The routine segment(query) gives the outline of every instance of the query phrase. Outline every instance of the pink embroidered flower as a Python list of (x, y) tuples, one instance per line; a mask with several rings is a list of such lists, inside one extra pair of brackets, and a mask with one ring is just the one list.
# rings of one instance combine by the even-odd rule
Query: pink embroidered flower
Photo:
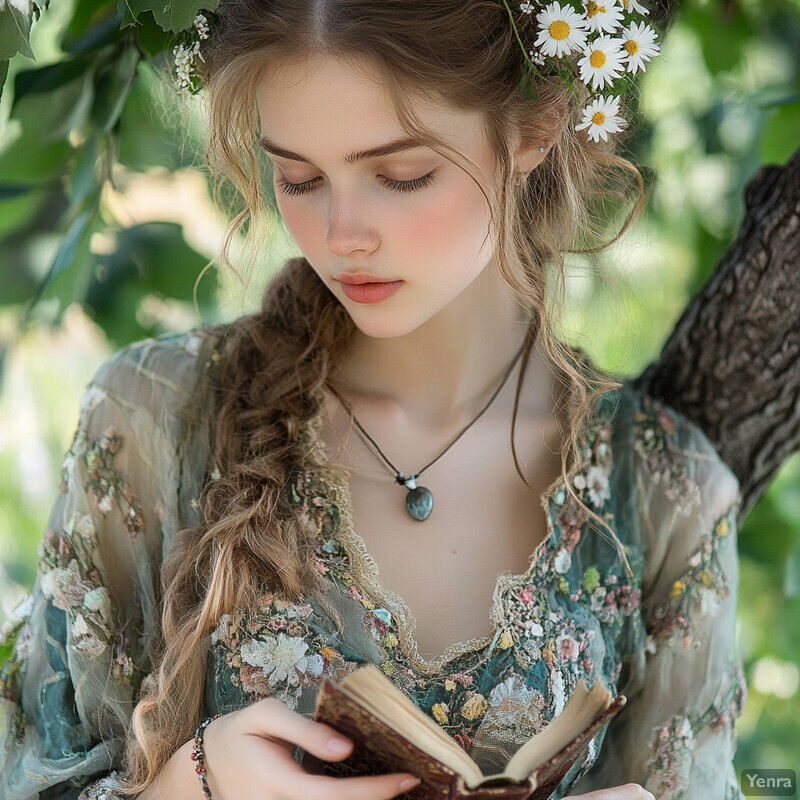
[(526, 588), (521, 592), (520, 597), (521, 601), (527, 606), (531, 606), (533, 603), (533, 594), (529, 588)]
[(576, 660), (578, 656), (579, 650), (578, 642), (571, 636), (567, 634), (561, 634), (556, 640), (556, 645), (558, 653), (562, 660)]
[(667, 432), (671, 434), (675, 432), (675, 429), (673, 421), (668, 411), (661, 407), (658, 412), (658, 419), (659, 423)]

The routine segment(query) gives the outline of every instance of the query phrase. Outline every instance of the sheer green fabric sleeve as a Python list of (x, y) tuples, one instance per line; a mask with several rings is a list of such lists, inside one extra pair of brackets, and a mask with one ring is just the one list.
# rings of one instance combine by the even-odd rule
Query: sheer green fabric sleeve
[(700, 428), (671, 408), (646, 397), (632, 434), (636, 455), (642, 542), (647, 554), (642, 583), (642, 616), (647, 632), (642, 674), (630, 684), (638, 688), (628, 695), (628, 706), (610, 723), (597, 764), (572, 790), (573, 795), (630, 782), (642, 784), (659, 800), (744, 799), (732, 764), (736, 746), (736, 723), (748, 693), (735, 640), (738, 579), (737, 514), (741, 500), (739, 482)]
[(148, 676), (160, 612), (158, 597), (162, 549), (193, 509), (181, 507), (181, 488), (201, 480), (194, 460), (187, 465), (188, 421), (185, 411), (196, 385), (205, 338), (191, 335), (143, 342), (118, 353), (101, 368), (83, 395), (77, 433), (63, 463), (61, 487), (40, 546), (36, 581), (15, 626), (15, 644), (0, 674), (0, 799), (31, 800), (38, 798), (115, 798), (115, 774), (122, 764), (124, 733), (143, 680)]

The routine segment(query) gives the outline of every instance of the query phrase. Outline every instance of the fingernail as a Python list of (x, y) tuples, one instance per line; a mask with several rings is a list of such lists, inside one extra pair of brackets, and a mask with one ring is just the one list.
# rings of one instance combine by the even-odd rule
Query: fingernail
[(328, 745), (329, 749), (335, 752), (344, 752), (348, 750), (350, 746), (348, 741), (342, 738), (338, 737), (333, 737), (329, 740)]
[(400, 790), (406, 791), (415, 787), (419, 785), (422, 781), (418, 778), (407, 778), (400, 782)]

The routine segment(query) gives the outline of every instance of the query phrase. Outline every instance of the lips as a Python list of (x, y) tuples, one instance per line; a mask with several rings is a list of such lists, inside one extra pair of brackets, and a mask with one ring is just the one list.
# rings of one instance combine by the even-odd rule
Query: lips
[(383, 278), (365, 273), (339, 273), (332, 278), (342, 283), (354, 285), (359, 285), (367, 283), (390, 283), (397, 282), (393, 279)]

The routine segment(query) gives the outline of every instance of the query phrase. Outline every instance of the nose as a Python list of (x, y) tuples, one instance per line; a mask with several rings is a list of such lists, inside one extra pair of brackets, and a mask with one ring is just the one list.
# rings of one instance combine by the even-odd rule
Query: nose
[(371, 215), (364, 199), (351, 194), (347, 197), (331, 195), (328, 225), (325, 234), (325, 243), (330, 252), (338, 256), (344, 257), (356, 251), (372, 252), (378, 245), (377, 231), (371, 221)]

